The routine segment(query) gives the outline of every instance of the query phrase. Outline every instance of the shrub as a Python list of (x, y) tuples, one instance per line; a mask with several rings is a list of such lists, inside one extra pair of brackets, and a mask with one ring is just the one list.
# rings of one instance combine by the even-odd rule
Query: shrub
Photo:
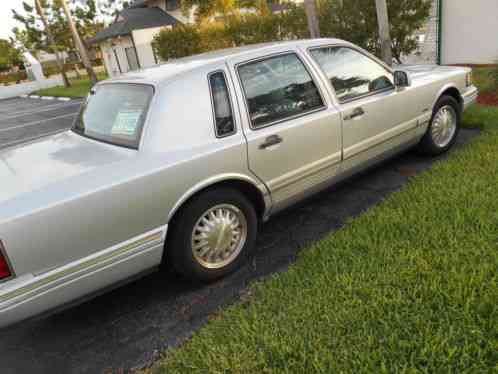
[(206, 24), (199, 27), (199, 31), (200, 41), (199, 47), (201, 52), (205, 52), (215, 50), (233, 47), (236, 46), (231, 39), (227, 33), (226, 27), (223, 23), (219, 22), (215, 22)]
[(25, 71), (18, 71), (20, 72), (16, 72), (4, 74), (0, 74), (0, 85), (7, 85), (15, 83), (20, 83), (20, 82), (28, 79)]
[(490, 72), (491, 84), (492, 89), (497, 96), (498, 94), (498, 60), (496, 64), (494, 67), (492, 67)]
[[(269, 12), (226, 16), (223, 22), (201, 23), (197, 25), (184, 25), (169, 29), (162, 30), (156, 37), (153, 44), (156, 54), (165, 60), (223, 48), (265, 42), (296, 39), (309, 37), (306, 15), (303, 8), (292, 3), (287, 3), (287, 11), (275, 15)], [(318, 10), (321, 34), (325, 37), (335, 37), (350, 41), (378, 55), (380, 51), (375, 1), (371, 0), (348, 0), (343, 7), (338, 0), (319, 0)], [(410, 53), (417, 49), (417, 42), (413, 37), (414, 32), (421, 27), (428, 18), (431, 5), (431, 0), (388, 0), (389, 13), (391, 25), (391, 35), (393, 42), (393, 55), (400, 62), (402, 56)]]
[(49, 77), (60, 73), (58, 67), (55, 65), (52, 64), (48, 66), (43, 66), (43, 73), (45, 77)]
[(218, 22), (202, 23), (198, 25), (186, 25), (178, 26), (172, 29), (164, 29), (154, 38), (153, 47), (157, 55), (163, 60), (178, 58), (198, 53), (220, 49), (257, 43), (281, 40), (286, 40), (307, 37), (308, 33), (305, 14), (302, 8), (290, 5), (288, 12), (281, 14), (248, 14), (241, 16), (230, 16), (225, 18), (225, 22)]
[[(362, 47), (377, 55), (380, 55), (380, 48), (375, 0), (349, 0), (342, 5), (336, 0), (322, 0), (319, 4), (320, 29), (322, 36), (327, 36), (345, 39)], [(432, 1), (428, 0), (387, 0), (388, 7), (393, 56), (400, 64), (402, 57), (408, 55), (417, 49), (419, 43), (413, 37), (414, 33), (423, 26), (429, 17)]]
[(161, 59), (165, 61), (190, 55), (202, 52), (201, 45), (201, 37), (199, 29), (197, 26), (189, 25), (182, 25), (170, 29), (166, 28), (161, 30), (154, 38), (153, 47), (156, 53)]

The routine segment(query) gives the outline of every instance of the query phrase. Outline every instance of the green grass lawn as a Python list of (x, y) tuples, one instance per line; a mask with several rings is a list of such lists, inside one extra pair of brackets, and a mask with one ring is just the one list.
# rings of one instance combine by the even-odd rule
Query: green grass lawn
[[(71, 87), (67, 88), (63, 86), (59, 86), (51, 88), (40, 90), (34, 94), (42, 96), (65, 97), (69, 97), (73, 98), (82, 97), (86, 97), (91, 87), (91, 81), (87, 77), (80, 79), (70, 79)], [(107, 75), (103, 73), (97, 75), (98, 80), (103, 80), (107, 78)]]
[(493, 82), (492, 75), (498, 75), (498, 67), (490, 67), (486, 68), (477, 68), (473, 69), (473, 78), (474, 82), (479, 88), (481, 93), (485, 93), (496, 92), (496, 83)]
[(482, 128), (482, 134), (470, 143), (413, 180), (400, 191), (392, 194), (386, 201), (347, 223), (345, 227), (301, 252), (297, 261), (289, 270), (252, 285), (248, 297), (218, 314), (187, 343), (166, 353), (160, 361), (145, 372), (158, 373), (490, 373), (498, 373), (498, 108), (473, 107), (464, 117), (465, 127)]

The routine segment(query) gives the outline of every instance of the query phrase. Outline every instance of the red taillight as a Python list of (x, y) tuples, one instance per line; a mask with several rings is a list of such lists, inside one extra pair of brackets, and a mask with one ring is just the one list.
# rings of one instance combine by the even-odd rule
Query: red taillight
[(12, 274), (10, 269), (6, 258), (4, 254), (4, 250), (2, 242), (0, 240), (0, 280), (8, 278), (10, 278)]

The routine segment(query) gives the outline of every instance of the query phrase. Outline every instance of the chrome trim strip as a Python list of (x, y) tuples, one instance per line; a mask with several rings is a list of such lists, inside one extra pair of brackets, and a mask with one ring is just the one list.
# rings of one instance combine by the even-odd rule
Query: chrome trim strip
[[(380, 141), (372, 144), (357, 152), (350, 155), (344, 157), (343, 161), (346, 161), (361, 154), (381, 145), (398, 137), (402, 136), (412, 131), (416, 130), (418, 126), (413, 126), (402, 130), (402, 131)], [(382, 135), (384, 134), (379, 134)]]
[(152, 244), (150, 243), (163, 241), (163, 229), (160, 231), (154, 233), (117, 248), (111, 251), (64, 269), (54, 273), (44, 278), (16, 289), (0, 296), (0, 304), (6, 302), (15, 298), (23, 296), (44, 286), (46, 286), (63, 278), (74, 275), (91, 267), (99, 264), (130, 253), (142, 246)]
[(274, 194), (280, 190), (297, 183), (322, 171), (325, 169), (332, 167), (340, 163), (341, 161), (342, 152), (336, 152), (336, 153), (319, 160), (293, 171), (281, 176), (278, 178), (269, 182), (268, 184), (270, 191)]

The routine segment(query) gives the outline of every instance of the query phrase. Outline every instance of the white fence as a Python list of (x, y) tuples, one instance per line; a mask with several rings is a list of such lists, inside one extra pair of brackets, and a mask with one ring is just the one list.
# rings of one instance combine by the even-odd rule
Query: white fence
[(27, 82), (14, 85), (6, 86), (0, 86), (0, 99), (3, 99), (15, 97), (22, 95), (31, 93), (38, 90), (63, 85), (63, 81), (61, 76), (55, 76), (50, 78), (39, 81)]

